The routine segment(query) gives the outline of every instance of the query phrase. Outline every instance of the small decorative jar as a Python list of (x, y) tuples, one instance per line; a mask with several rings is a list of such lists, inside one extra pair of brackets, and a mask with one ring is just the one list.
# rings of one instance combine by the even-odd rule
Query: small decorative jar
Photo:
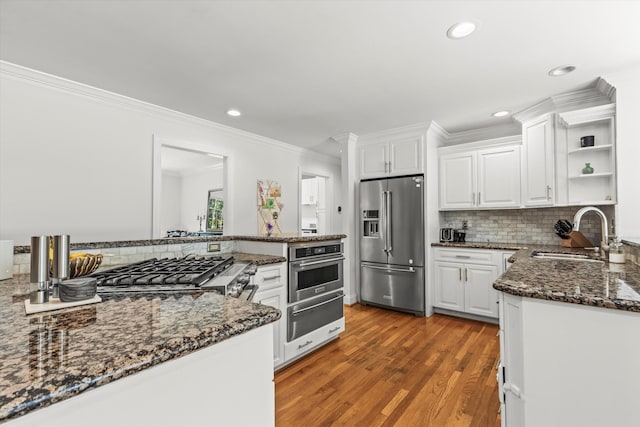
[(585, 167), (582, 170), (582, 174), (592, 174), (594, 173), (594, 169), (591, 167), (590, 163), (585, 163)]

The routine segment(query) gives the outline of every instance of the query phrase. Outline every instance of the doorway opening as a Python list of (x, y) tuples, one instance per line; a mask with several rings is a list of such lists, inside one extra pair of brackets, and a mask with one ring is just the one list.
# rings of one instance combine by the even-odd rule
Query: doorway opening
[(306, 172), (301, 172), (300, 177), (300, 206), (299, 229), (300, 233), (304, 235), (327, 234), (330, 227), (329, 220), (327, 213), (328, 200), (328, 195), (327, 191), (329, 179), (328, 177)]

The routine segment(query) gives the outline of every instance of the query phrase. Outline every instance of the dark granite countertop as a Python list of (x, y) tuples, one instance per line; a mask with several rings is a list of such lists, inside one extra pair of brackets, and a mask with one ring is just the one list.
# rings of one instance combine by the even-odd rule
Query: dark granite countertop
[(461, 248), (482, 249), (503, 250), (507, 250), (516, 251), (527, 248), (526, 244), (509, 243), (489, 242), (438, 242), (430, 244), (433, 247), (446, 247)]
[(222, 296), (214, 292), (199, 292), (161, 297), (154, 295), (136, 298), (129, 295), (105, 298), (101, 303), (25, 316), (23, 301), (27, 298), (29, 275), (19, 275), (0, 283), (0, 422), (62, 400), (169, 360), (174, 359), (277, 320), (281, 317), (280, 311), (274, 308)]
[[(348, 237), (343, 234), (311, 235), (304, 235), (296, 233), (285, 233), (277, 236), (239, 235), (231, 236), (212, 236), (190, 237), (183, 237), (143, 240), (118, 241), (98, 242), (92, 242), (70, 243), (70, 250), (98, 249), (123, 247), (146, 246), (204, 242), (227, 241), (241, 240), (242, 241), (252, 241), (282, 243), (296, 243), (333, 240), (338, 240)], [(26, 253), (30, 253), (30, 245), (14, 246), (14, 254)]]
[(219, 256), (224, 256), (228, 255), (233, 256), (235, 260), (240, 261), (252, 262), (259, 266), (287, 262), (287, 258), (281, 256), (267, 255), (244, 253), (236, 252), (228, 253), (220, 253)]
[[(558, 246), (543, 246), (531, 245), (526, 249), (520, 250), (510, 258), (513, 264), (504, 274), (497, 279), (493, 286), (497, 290), (516, 295), (534, 298), (636, 312), (640, 312), (640, 267), (628, 261), (623, 264), (615, 264), (603, 261), (601, 257), (590, 250), (565, 248)], [(596, 262), (544, 259), (538, 259), (531, 257), (533, 251), (548, 252), (581, 253), (600, 261)]]

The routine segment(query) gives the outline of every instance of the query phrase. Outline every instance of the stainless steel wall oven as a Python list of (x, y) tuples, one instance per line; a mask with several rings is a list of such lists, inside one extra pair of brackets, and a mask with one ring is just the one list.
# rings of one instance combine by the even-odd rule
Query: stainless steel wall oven
[(343, 302), (344, 296), (343, 289), (343, 244), (339, 241), (307, 243), (302, 246), (289, 246), (289, 272), (287, 341), (291, 341), (339, 319), (343, 317)]
[(289, 251), (289, 282), (288, 303), (301, 301), (330, 291), (339, 289), (343, 287), (343, 262), (344, 258), (342, 254), (343, 244), (337, 240), (329, 242), (320, 242), (316, 244), (309, 244), (302, 246), (290, 246)]

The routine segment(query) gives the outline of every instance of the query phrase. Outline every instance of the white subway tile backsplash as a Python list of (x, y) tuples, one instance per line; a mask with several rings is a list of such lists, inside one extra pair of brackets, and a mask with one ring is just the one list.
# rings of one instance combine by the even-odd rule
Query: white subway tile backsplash
[(137, 253), (136, 249), (138, 249), (135, 247), (123, 247), (119, 248), (115, 248), (119, 250), (119, 254), (124, 256), (127, 255), (133, 255)]
[[(470, 225), (466, 237), (467, 242), (492, 242), (559, 245), (561, 239), (555, 235), (554, 226), (559, 219), (566, 219), (572, 222), (575, 214), (581, 207), (555, 207), (551, 208), (520, 209), (489, 211), (448, 211), (442, 213), (442, 226), (462, 227), (462, 221), (468, 221)], [(580, 230), (594, 245), (599, 245), (601, 231), (599, 218), (594, 214), (588, 214), (583, 217)], [(611, 221), (614, 217), (614, 206), (599, 206), (609, 220), (609, 234), (612, 234)]]

